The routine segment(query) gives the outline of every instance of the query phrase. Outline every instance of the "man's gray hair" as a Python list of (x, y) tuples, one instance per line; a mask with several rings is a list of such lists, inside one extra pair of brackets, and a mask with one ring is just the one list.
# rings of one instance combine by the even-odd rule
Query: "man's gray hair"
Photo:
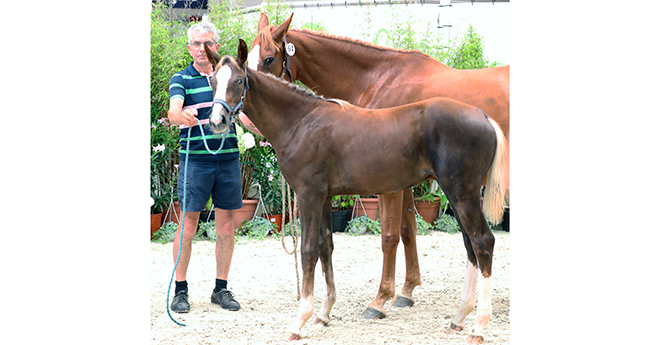
[(209, 21), (205, 20), (195, 24), (190, 27), (187, 32), (188, 39), (188, 43), (191, 44), (192, 42), (192, 37), (194, 33), (200, 34), (209, 33), (213, 33), (213, 39), (215, 43), (219, 42), (219, 36), (216, 27)]

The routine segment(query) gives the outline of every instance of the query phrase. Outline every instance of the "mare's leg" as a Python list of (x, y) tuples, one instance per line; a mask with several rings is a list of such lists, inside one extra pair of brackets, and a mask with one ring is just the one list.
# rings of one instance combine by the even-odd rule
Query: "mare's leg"
[(327, 198), (324, 205), (321, 226), (320, 241), (319, 246), (322, 269), (326, 282), (326, 295), (324, 295), (322, 307), (314, 324), (322, 323), (323, 325), (327, 325), (330, 321), (330, 312), (336, 300), (336, 292), (334, 280), (334, 276), (332, 262), (332, 254), (334, 246), (332, 236), (332, 210), (331, 206), (332, 198)]
[(416, 234), (417, 230), (414, 207), (414, 200), (412, 188), (404, 190), (402, 209), (401, 234), (401, 239), (403, 243), (405, 252), (406, 270), (406, 279), (403, 287), (399, 295), (398, 294), (392, 304), (398, 307), (404, 307), (411, 306), (415, 303), (412, 295), (414, 287), (422, 285), (416, 242)]
[(323, 207), (323, 200), (311, 200), (309, 196), (305, 197), (304, 193), (299, 193), (301, 221), (301, 246), (302, 284), (301, 298), (299, 304), (298, 314), (291, 324), (287, 336), (287, 340), (298, 340), (301, 336), (301, 329), (313, 313), (314, 305), (314, 296), (313, 292), (314, 282), (314, 273), (316, 264), (319, 257), (319, 237), (321, 226), (321, 215)]
[(466, 273), (466, 280), (459, 310), (452, 321), (451, 328), (460, 331), (465, 325), (465, 318), (474, 307), (475, 293), (479, 293), (475, 326), (469, 337), (469, 343), (480, 343), (484, 342), (483, 331), (490, 319), (492, 314), (491, 287), (492, 263), (495, 238), (490, 230), (481, 210), (478, 196), (470, 195), (466, 198), (452, 203), (463, 233), (466, 250), (468, 254), (468, 267)]
[(403, 201), (403, 191), (384, 195), (379, 195), (379, 201), (381, 220), (381, 226), (382, 230), (381, 235), (382, 240), (383, 264), (381, 281), (378, 293), (376, 297), (362, 314), (362, 318), (369, 319), (384, 318), (386, 315), (383, 307), (385, 302), (395, 296), (395, 275), (396, 251), (400, 237), (401, 223), (401, 212)]

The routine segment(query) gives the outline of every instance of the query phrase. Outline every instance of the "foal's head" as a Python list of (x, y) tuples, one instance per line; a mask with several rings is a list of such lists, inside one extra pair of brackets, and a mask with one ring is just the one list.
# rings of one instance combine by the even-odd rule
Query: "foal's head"
[(209, 49), (205, 45), (205, 51), (210, 62), (215, 65), (215, 70), (210, 79), (214, 96), (212, 112), (209, 121), (211, 129), (214, 133), (223, 133), (227, 131), (231, 123), (231, 117), (237, 115), (242, 109), (245, 96), (249, 85), (245, 69), (245, 62), (247, 58), (247, 45), (243, 40), (239, 40), (238, 59), (227, 56), (221, 58), (217, 53)]
[(282, 77), (284, 71), (283, 66), (285, 59), (284, 41), (284, 37), (287, 33), (292, 19), (293, 14), (283, 23), (278, 27), (271, 26), (266, 15), (262, 13), (259, 23), (258, 33), (252, 45), (251, 51), (248, 57), (248, 67), (256, 71), (262, 71), (273, 75)]

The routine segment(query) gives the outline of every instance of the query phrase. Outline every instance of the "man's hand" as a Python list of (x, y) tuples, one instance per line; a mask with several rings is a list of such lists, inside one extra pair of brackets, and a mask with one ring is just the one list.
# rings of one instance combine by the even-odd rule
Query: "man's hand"
[(168, 112), (168, 117), (171, 123), (177, 126), (184, 125), (190, 126), (194, 126), (198, 124), (196, 118), (198, 114), (197, 109), (182, 109), (183, 105), (183, 100), (178, 98), (173, 98), (170, 103), (170, 108)]

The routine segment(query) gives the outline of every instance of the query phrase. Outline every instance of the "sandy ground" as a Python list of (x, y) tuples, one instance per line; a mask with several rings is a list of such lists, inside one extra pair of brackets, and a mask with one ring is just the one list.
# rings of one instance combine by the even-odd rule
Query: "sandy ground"
[[(204, 240), (193, 243), (193, 255), (188, 274), (191, 311), (186, 314), (172, 313), (173, 318), (187, 326), (178, 326), (168, 317), (166, 300), (168, 286), (173, 268), (171, 242), (165, 245), (151, 242), (151, 344), (292, 344), (283, 340), (286, 329), (295, 316), (298, 308), (294, 256), (285, 253), (279, 240), (269, 236), (262, 242), (255, 241), (236, 245), (229, 280), (229, 287), (243, 308), (236, 312), (225, 311), (210, 301), (215, 275), (214, 243)], [(381, 273), (382, 255), (379, 236), (373, 235), (352, 236), (341, 233), (334, 233), (335, 248), (333, 258), (337, 292), (337, 301), (331, 313), (332, 320), (327, 327), (312, 324), (313, 316), (303, 328), (303, 338), (293, 344), (465, 344), (469, 331), (474, 324), (476, 310), (468, 316), (465, 330), (458, 332), (449, 329), (449, 323), (459, 305), (467, 261), (461, 235), (433, 231), (431, 235), (418, 237), (418, 248), (423, 285), (415, 289), (416, 304), (410, 308), (398, 308), (386, 303), (387, 318), (379, 320), (364, 320), (359, 316), (376, 295)], [(496, 238), (493, 272), (493, 316), (485, 331), (486, 344), (508, 344), (510, 338), (509, 315), (510, 306), (509, 277), (509, 232), (494, 231)], [(318, 263), (315, 278), (315, 312), (319, 311), (326, 286)], [(405, 268), (402, 244), (398, 247), (396, 281), (398, 292), (404, 282)], [(175, 288), (172, 283), (170, 302)], [(286, 243), (291, 246), (289, 237)]]

